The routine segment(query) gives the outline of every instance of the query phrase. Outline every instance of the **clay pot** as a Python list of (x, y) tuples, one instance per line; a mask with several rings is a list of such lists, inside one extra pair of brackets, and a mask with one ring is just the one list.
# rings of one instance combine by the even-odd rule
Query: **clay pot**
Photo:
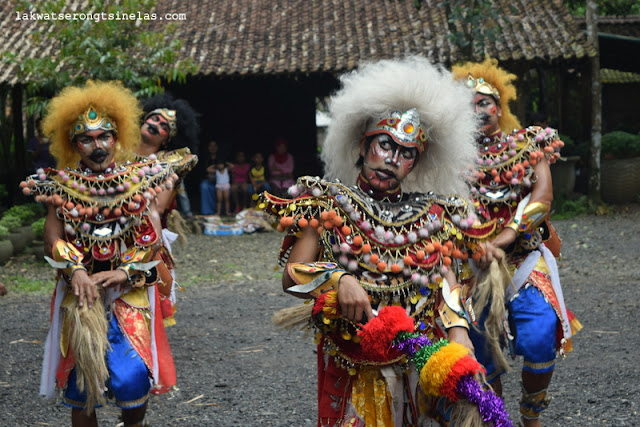
[(32, 254), (37, 261), (44, 261), (45, 252), (44, 245), (44, 241), (40, 240), (34, 240), (32, 241), (31, 252)]
[(13, 245), (11, 241), (7, 239), (5, 240), (0, 240), (0, 265), (4, 265), (9, 259), (13, 254)]

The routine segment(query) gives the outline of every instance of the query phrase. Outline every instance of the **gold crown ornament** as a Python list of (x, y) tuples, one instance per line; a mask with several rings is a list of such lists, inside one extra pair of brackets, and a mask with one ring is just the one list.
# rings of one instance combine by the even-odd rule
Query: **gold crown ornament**
[(499, 102), (500, 100), (500, 94), (497, 88), (492, 85), (486, 81), (482, 77), (476, 78), (470, 73), (468, 73), (466, 85), (471, 88), (476, 92), (487, 95), (492, 96)]
[(427, 133), (422, 124), (418, 111), (414, 108), (403, 113), (396, 110), (381, 116), (377, 121), (373, 121), (366, 129), (365, 136), (369, 136), (381, 133), (387, 134), (393, 138), (395, 142), (402, 146), (410, 148), (416, 148), (419, 154), (423, 152), (426, 148), (427, 140)]
[(82, 115), (78, 116), (78, 120), (73, 125), (70, 130), (70, 139), (72, 139), (76, 136), (94, 130), (100, 130), (111, 131), (117, 134), (117, 128), (116, 124), (108, 115), (97, 112), (93, 106), (90, 106)]
[(167, 120), (170, 130), (170, 139), (176, 136), (178, 130), (177, 127), (177, 119), (176, 110), (173, 110), (165, 108), (158, 108), (153, 110), (146, 115), (144, 119), (145, 121), (153, 115), (160, 115)]

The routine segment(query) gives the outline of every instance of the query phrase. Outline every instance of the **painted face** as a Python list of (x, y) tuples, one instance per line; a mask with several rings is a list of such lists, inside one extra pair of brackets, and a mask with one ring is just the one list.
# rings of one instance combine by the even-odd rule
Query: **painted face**
[(492, 135), (500, 130), (499, 119), (501, 116), (501, 110), (500, 106), (496, 104), (494, 98), (486, 94), (476, 93), (474, 100), (475, 113), (481, 116), (481, 131), (486, 135)]
[(380, 134), (375, 136), (367, 150), (365, 140), (361, 141), (360, 152), (364, 159), (364, 163), (362, 169), (363, 174), (367, 179), (372, 187), (379, 191), (393, 191), (397, 189), (401, 183), (412, 170), (418, 158), (418, 153), (416, 149), (404, 147), (398, 144), (389, 136), (385, 134)]
[(159, 149), (168, 142), (170, 134), (170, 127), (168, 122), (161, 114), (153, 114), (145, 121), (141, 128), (141, 134), (144, 143), (151, 145)]
[(83, 163), (96, 172), (104, 172), (114, 160), (117, 137), (112, 132), (98, 129), (81, 134), (75, 137), (73, 141), (76, 150), (80, 155)]

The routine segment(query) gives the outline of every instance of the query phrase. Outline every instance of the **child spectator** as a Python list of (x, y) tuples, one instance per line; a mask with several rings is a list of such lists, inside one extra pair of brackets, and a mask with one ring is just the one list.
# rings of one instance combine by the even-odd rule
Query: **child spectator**
[(249, 171), (251, 167), (250, 163), (246, 161), (246, 157), (244, 151), (238, 151), (236, 154), (236, 161), (232, 167), (232, 177), (231, 192), (233, 204), (234, 204), (236, 213), (247, 208), (249, 199), (249, 194), (248, 190), (249, 186)]
[(249, 193), (251, 194), (258, 193), (271, 190), (271, 187), (267, 181), (265, 168), (263, 164), (264, 160), (264, 157), (262, 153), (259, 152), (254, 154), (253, 158), (252, 158), (254, 166), (250, 169), (249, 174), (250, 183), (249, 188)]
[(225, 204), (225, 211), (227, 216), (231, 216), (230, 197), (230, 190), (231, 186), (230, 181), (230, 175), (229, 170), (232, 165), (221, 160), (218, 160), (216, 167), (216, 178), (217, 208), (217, 213), (220, 217), (222, 210), (222, 205)]

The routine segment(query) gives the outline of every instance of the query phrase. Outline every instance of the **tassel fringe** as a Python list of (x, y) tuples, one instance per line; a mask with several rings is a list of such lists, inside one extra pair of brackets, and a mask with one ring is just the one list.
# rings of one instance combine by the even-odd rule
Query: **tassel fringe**
[(107, 324), (104, 306), (99, 297), (90, 310), (86, 305), (82, 307), (75, 306), (69, 310), (73, 326), (70, 338), (70, 344), (76, 359), (76, 383), (79, 391), (86, 391), (87, 397), (84, 409), (89, 416), (94, 410), (95, 406), (106, 404), (105, 392), (106, 384), (109, 374), (106, 362), (106, 353), (109, 348), (109, 344), (107, 336)]
[(506, 314), (505, 305), (505, 288), (510, 285), (513, 286), (504, 258), (501, 264), (494, 260), (486, 271), (479, 274), (473, 291), (474, 311), (479, 315), (484, 312), (486, 305), (490, 304), (487, 318), (484, 323), (484, 330), (480, 331), (486, 338), (487, 347), (491, 352), (495, 366), (498, 371), (509, 371), (510, 367), (503, 353), (500, 343), (500, 337), (502, 336), (504, 328), (503, 322)]
[(312, 311), (312, 304), (300, 304), (298, 305), (282, 309), (276, 312), (272, 317), (272, 323), (279, 328), (284, 329), (291, 329), (306, 325), (311, 317)]

